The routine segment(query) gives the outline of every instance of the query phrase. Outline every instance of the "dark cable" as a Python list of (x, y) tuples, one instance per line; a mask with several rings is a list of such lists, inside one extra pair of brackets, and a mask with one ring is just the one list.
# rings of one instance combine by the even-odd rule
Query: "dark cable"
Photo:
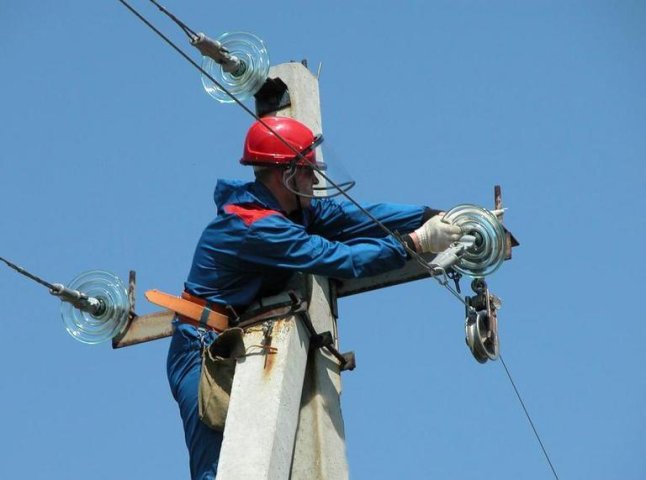
[(536, 429), (522, 398), (509, 371), (509, 370), (501, 354), (499, 358), (503, 366), (512, 386), (521, 405), (528, 420), (536, 438), (550, 467), (555, 478), (559, 480), (558, 476), (547, 452)]
[(11, 268), (23, 275), (29, 278), (46, 287), (51, 291), (56, 290), (56, 287), (52, 284), (29, 272), (23, 268), (9, 261), (2, 257), (0, 257), (0, 260), (7, 264)]
[(190, 39), (192, 41), (196, 40), (199, 36), (189, 27), (169, 11), (155, 0), (149, 0), (156, 6), (157, 6), (159, 10), (165, 14), (179, 26), (187, 35)]

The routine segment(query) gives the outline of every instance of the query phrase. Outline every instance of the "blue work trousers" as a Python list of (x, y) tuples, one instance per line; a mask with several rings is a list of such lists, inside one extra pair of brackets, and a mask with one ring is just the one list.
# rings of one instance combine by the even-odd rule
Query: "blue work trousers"
[(223, 437), (223, 433), (207, 427), (199, 418), (198, 403), (198, 390), (202, 364), (201, 353), (202, 345), (209, 345), (214, 339), (216, 334), (212, 332), (205, 332), (186, 324), (174, 322), (176, 327), (171, 341), (167, 359), (167, 375), (172, 393), (178, 404), (184, 428), (186, 444), (189, 452), (191, 480), (215, 480), (217, 468)]

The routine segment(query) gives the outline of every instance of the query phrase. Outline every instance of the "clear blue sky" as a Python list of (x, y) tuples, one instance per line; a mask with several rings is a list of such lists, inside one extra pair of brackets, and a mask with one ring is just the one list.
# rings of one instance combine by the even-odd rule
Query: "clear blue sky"
[[(307, 58), (313, 68), (323, 62), (320, 83), (326, 148), (332, 148), (359, 183), (353, 193), (361, 201), (390, 201), (446, 208), (465, 202), (492, 205), (493, 184), (501, 184), (508, 213), (505, 221), (522, 243), (512, 259), (490, 278), (489, 285), (505, 302), (500, 314), (501, 349), (562, 479), (646, 479), (646, 377), (643, 372), (645, 324), (643, 320), (646, 153), (646, 4), (641, 1), (604, 1), (216, 2), (167, 0), (164, 4), (195, 29), (215, 36), (225, 31), (251, 31), (265, 40), (274, 64)], [(153, 312), (141, 295), (148, 288), (180, 292), (200, 233), (213, 214), (212, 191), (217, 178), (250, 178), (250, 172), (237, 163), (249, 118), (239, 107), (218, 104), (203, 93), (198, 74), (115, 1), (0, 2), (0, 254), (53, 281), (66, 282), (85, 269), (107, 269), (126, 279), (130, 268), (139, 272), (138, 312)], [(358, 369), (344, 375), (343, 406), (352, 479), (549, 479), (551, 474), (500, 363), (476, 364), (464, 344), (461, 304), (428, 279), (340, 301), (341, 346), (357, 353)], [(0, 294), (4, 331), (0, 337), (1, 479), (188, 479), (187, 456), (178, 414), (164, 378), (167, 339), (114, 352), (109, 345), (87, 346), (74, 341), (63, 329), (57, 300), (39, 286), (0, 265)], [(185, 46), (183, 33), (143, 0), (134, 2), (163, 30)]]

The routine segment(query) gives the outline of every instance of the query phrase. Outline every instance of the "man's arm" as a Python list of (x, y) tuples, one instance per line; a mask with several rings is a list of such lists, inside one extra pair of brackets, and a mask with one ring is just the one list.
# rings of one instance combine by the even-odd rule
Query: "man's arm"
[(402, 267), (407, 257), (405, 250), (397, 240), (391, 237), (373, 238), (368, 237), (350, 238), (343, 242), (330, 240), (318, 235), (308, 233), (303, 226), (296, 224), (281, 216), (275, 215), (254, 223), (248, 230), (238, 248), (239, 258), (253, 263), (339, 278), (355, 278), (374, 275)]
[[(308, 231), (323, 236), (331, 240), (344, 241), (359, 237), (372, 237), (377, 238), (384, 237), (386, 234), (376, 223), (357, 207), (348, 201), (337, 201), (330, 199), (315, 199), (312, 204), (311, 214), (312, 218)], [(440, 212), (423, 206), (418, 206), (382, 203), (364, 205), (365, 209), (392, 231), (407, 233), (419, 228), (423, 223)]]

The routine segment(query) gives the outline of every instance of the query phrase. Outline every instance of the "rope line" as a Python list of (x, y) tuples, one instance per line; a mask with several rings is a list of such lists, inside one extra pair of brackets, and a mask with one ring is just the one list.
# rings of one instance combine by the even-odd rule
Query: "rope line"
[(554, 467), (535, 426), (516, 385), (504, 360), (502, 355), (498, 355), (500, 360), (508, 377), (518, 399), (529, 422), (535, 436), (538, 441), (544, 455), (550, 467), (555, 478), (559, 480), (559, 478)]

